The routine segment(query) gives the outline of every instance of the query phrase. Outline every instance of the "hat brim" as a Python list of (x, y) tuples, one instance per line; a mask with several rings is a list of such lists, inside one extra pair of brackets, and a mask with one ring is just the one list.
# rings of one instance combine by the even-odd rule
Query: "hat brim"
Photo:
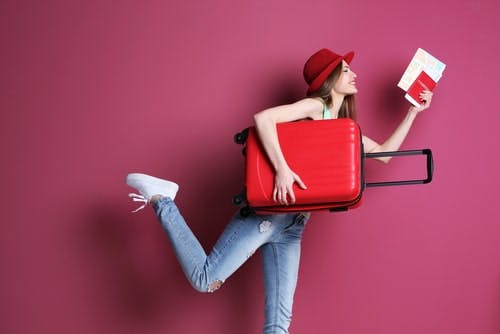
[(338, 58), (327, 66), (313, 81), (309, 86), (309, 87), (307, 91), (308, 94), (312, 93), (320, 88), (320, 87), (336, 67), (344, 60), (349, 64), (351, 63), (351, 62), (354, 57), (354, 52), (350, 51), (343, 56)]

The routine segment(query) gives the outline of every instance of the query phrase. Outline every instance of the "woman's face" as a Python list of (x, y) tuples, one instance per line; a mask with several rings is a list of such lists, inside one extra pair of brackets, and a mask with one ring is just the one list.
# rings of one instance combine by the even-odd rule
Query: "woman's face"
[(338, 94), (345, 95), (352, 95), (357, 93), (357, 90), (355, 80), (357, 76), (350, 68), (349, 64), (343, 60), (342, 65), (342, 69), (339, 77), (333, 87), (333, 91)]

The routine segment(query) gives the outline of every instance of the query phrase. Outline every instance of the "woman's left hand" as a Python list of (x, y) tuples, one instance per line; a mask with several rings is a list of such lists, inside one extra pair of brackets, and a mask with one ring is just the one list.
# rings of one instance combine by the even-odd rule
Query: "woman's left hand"
[(419, 107), (411, 106), (409, 110), (410, 111), (417, 113), (418, 113), (427, 109), (430, 107), (433, 95), (433, 92), (429, 90), (424, 90), (420, 95), (421, 100), (423, 101)]

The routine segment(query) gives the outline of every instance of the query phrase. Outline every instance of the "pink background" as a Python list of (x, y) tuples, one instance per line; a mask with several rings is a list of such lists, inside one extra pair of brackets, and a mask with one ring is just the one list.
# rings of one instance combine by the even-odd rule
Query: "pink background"
[[(347, 1), (343, 0), (272, 1), (132, 1), (5, 1), (0, 3), (1, 72), (1, 128), (0, 333), (40, 333), (258, 333), (261, 329), (263, 293), (259, 255), (254, 257), (215, 294), (199, 294), (190, 288), (152, 211), (131, 214), (124, 178), (127, 172), (140, 171), (174, 179), (182, 185), (177, 201), (187, 220), (206, 248), (210, 248), (234, 210), (230, 197), (241, 190), (243, 168), (240, 148), (231, 142), (234, 133), (252, 122), (252, 115), (261, 109), (301, 98), (306, 88), (300, 72), (307, 56), (323, 46), (339, 52), (357, 51), (352, 67), (358, 74), (360, 123), (365, 134), (383, 141), (404, 116), (407, 105), (396, 83), (417, 47), (423, 47), (449, 65), (436, 91), (432, 108), (419, 116), (403, 148), (432, 148), (435, 155), (435, 179), (430, 185), (366, 190), (362, 207), (347, 213), (316, 213), (310, 221), (303, 242), (303, 255), (291, 333), (440, 333), (500, 333), (500, 215), (495, 207), (498, 190), (499, 72), (498, 20), (499, 6), (496, 0)], [(384, 166), (370, 165), (366, 168), (372, 176), (404, 178), (409, 168), (403, 161)]]

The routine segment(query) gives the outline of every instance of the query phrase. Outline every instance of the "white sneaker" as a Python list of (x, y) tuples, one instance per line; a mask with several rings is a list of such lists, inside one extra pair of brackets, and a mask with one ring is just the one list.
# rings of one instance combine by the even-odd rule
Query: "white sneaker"
[(179, 187), (176, 183), (140, 173), (132, 173), (127, 175), (126, 180), (126, 184), (131, 187), (137, 189), (140, 194), (129, 193), (129, 197), (131, 197), (134, 202), (143, 202), (144, 204), (132, 212), (136, 212), (144, 208), (150, 201), (152, 196), (159, 195), (164, 196), (174, 200)]

